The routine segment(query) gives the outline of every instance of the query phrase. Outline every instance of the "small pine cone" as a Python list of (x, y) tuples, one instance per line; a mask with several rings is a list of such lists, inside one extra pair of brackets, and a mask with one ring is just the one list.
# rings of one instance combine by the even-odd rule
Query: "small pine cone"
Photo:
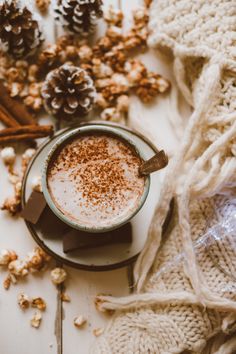
[(57, 7), (56, 12), (59, 16), (58, 15), (58, 19), (63, 19), (64, 25), (69, 31), (73, 33), (77, 33), (82, 35), (86, 35), (93, 30), (97, 19), (101, 17), (103, 13), (102, 10), (102, 0), (57, 0)]
[(68, 120), (87, 114), (92, 109), (95, 98), (95, 90), (93, 81), (86, 71), (78, 67), (66, 63), (54, 70), (50, 72), (47, 76), (42, 88), (42, 95), (44, 99), (45, 108), (48, 112), (56, 117)]
[(37, 21), (33, 18), (33, 14), (25, 7), (21, 8), (16, 0), (5, 0), (0, 6), (0, 40), (7, 48), (8, 52), (16, 58), (23, 57), (33, 53), (37, 47), (41, 44), (42, 40), (42, 35)]

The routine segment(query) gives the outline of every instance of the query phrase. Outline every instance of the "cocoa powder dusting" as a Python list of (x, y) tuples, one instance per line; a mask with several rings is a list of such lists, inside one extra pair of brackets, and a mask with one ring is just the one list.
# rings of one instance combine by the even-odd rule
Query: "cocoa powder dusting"
[(137, 153), (122, 141), (113, 137), (106, 135), (92, 135), (88, 136), (82, 136), (72, 141), (61, 150), (50, 167), (48, 178), (49, 188), (54, 201), (61, 211), (75, 219), (91, 224), (92, 220), (97, 223), (105, 224), (111, 222), (114, 218), (118, 218), (136, 207), (144, 188), (144, 178), (139, 176), (138, 171), (139, 167), (142, 162)]

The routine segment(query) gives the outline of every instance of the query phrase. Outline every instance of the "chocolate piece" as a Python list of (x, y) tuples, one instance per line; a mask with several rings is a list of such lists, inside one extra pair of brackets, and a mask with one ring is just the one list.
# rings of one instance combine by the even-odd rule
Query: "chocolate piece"
[(47, 204), (38, 222), (37, 223), (37, 227), (41, 234), (43, 234), (45, 239), (51, 239), (49, 240), (57, 239), (61, 239), (65, 233), (69, 232), (70, 229), (71, 231), (71, 227), (66, 224), (57, 217), (51, 210)]
[(63, 250), (65, 253), (73, 251), (80, 249), (85, 249), (99, 247), (106, 245), (112, 244), (127, 243), (132, 243), (132, 227), (131, 223), (127, 223), (118, 229), (109, 232), (103, 233), (90, 233), (78, 230), (74, 230), (72, 229), (68, 232), (63, 235)]
[(27, 221), (31, 222), (32, 224), (36, 224), (38, 221), (42, 213), (46, 206), (46, 202), (44, 197), (42, 193), (34, 191), (33, 191), (30, 196), (24, 208), (21, 213), (21, 217), (25, 219)]

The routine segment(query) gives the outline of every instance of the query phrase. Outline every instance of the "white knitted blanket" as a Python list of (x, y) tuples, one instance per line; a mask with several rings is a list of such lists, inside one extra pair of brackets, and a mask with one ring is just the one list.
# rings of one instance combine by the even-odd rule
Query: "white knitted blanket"
[[(219, 349), (215, 342), (206, 346), (206, 341), (220, 331), (228, 334), (234, 331), (236, 326), (236, 246), (235, 231), (223, 230), (215, 246), (198, 248), (195, 243), (216, 223), (224, 216), (235, 215), (235, 203), (225, 195), (232, 196), (236, 191), (236, 7), (236, 0), (154, 0), (151, 9), (150, 29), (151, 33), (149, 44), (173, 56), (174, 69), (177, 82), (186, 99), (194, 109), (184, 133), (179, 150), (170, 162), (162, 190), (160, 201), (156, 208), (150, 228), (147, 242), (135, 266), (136, 294), (124, 298), (100, 297), (102, 309), (116, 309), (120, 311), (115, 317), (103, 336), (97, 342), (94, 353), (130, 353), (154, 354), (180, 353), (187, 350), (197, 353), (204, 351), (224, 354), (236, 352), (236, 343), (235, 336)], [(161, 247), (161, 231), (168, 209), (170, 201), (174, 196), (176, 201), (176, 213), (173, 227)], [(171, 267), (169, 263), (178, 253), (182, 253), (180, 262)], [(219, 193), (225, 197), (214, 196)]]

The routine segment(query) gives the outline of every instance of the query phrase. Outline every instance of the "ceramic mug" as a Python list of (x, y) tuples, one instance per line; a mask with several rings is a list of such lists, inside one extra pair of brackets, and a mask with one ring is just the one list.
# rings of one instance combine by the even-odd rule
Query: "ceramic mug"
[(137, 143), (132, 140), (129, 135), (124, 132), (119, 130), (114, 126), (104, 126), (93, 124), (95, 125), (82, 126), (66, 133), (54, 144), (48, 154), (43, 166), (42, 177), (42, 188), (44, 196), (48, 205), (55, 215), (64, 222), (73, 228), (84, 231), (95, 233), (107, 232), (118, 228), (132, 219), (142, 207), (146, 200), (149, 192), (150, 184), (150, 176), (148, 175), (144, 177), (145, 179), (143, 192), (137, 204), (136, 208), (131, 210), (124, 216), (119, 219), (114, 223), (107, 226), (95, 226), (97, 225), (89, 226), (85, 225), (78, 220), (76, 220), (63, 213), (55, 204), (48, 188), (48, 170), (51, 162), (56, 155), (62, 148), (64, 146), (72, 140), (82, 135), (91, 134), (99, 134), (104, 133), (125, 142), (129, 146), (136, 151), (137, 155), (144, 161), (148, 159), (148, 158)]

